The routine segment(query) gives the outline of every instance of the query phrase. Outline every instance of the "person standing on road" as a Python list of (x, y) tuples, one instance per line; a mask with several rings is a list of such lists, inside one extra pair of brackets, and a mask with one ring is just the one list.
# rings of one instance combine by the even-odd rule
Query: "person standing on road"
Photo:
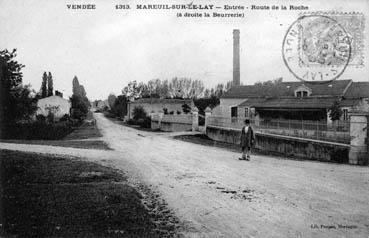
[(250, 121), (251, 120), (247, 119), (243, 122), (245, 122), (245, 126), (243, 126), (241, 133), (241, 139), (242, 157), (238, 159), (243, 160), (250, 160), (250, 155), (251, 147), (253, 146), (255, 138), (254, 137), (254, 133), (252, 128), (250, 125)]

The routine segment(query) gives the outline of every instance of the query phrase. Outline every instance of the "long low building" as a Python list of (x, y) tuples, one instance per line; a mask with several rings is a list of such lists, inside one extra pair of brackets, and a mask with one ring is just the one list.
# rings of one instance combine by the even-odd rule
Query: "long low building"
[(191, 110), (194, 106), (193, 101), (190, 99), (169, 99), (149, 98), (141, 98), (129, 103), (128, 104), (128, 119), (131, 119), (133, 116), (133, 112), (135, 107), (142, 107), (149, 116), (153, 113), (165, 112), (169, 113), (178, 114), (178, 113), (182, 114), (184, 113), (183, 109), (183, 105), (187, 105)]
[(274, 85), (257, 85), (237, 86), (233, 87), (223, 95), (220, 100), (220, 104), (213, 112), (219, 116), (231, 118), (239, 117), (254, 118), (252, 117), (275, 119), (306, 120), (312, 120), (330, 123), (330, 109), (334, 103), (337, 103), (343, 112), (340, 120), (348, 120), (348, 112), (353, 109), (358, 108), (369, 112), (369, 82), (354, 82), (351, 80), (335, 80), (337, 81), (316, 83), (310, 82), (281, 82)]

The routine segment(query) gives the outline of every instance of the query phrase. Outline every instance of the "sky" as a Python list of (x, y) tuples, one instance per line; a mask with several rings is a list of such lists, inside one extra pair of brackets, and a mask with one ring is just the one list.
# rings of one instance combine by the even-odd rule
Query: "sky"
[[(282, 57), (282, 46), (283, 38), (288, 28), (302, 11), (282, 11), (262, 10), (245, 12), (245, 18), (177, 18), (174, 10), (135, 10), (136, 4), (165, 4), (170, 2), (163, 1), (65, 0), (0, 0), (0, 49), (10, 49), (16, 48), (18, 53), (17, 60), (26, 66), (23, 70), (25, 84), (30, 84), (37, 92), (40, 88), (43, 71), (50, 71), (54, 79), (54, 89), (61, 91), (66, 97), (72, 94), (72, 79), (76, 75), (85, 89), (90, 100), (106, 99), (111, 92), (118, 96), (129, 81), (147, 82), (152, 79), (170, 79), (174, 77), (184, 77), (202, 80), (207, 88), (232, 80), (233, 29), (240, 29), (240, 40), (241, 82), (246, 85), (283, 77), (284, 82), (296, 80), (284, 64)], [(309, 7), (309, 11), (369, 12), (369, 0), (344, 0), (322, 1), (316, 0), (294, 1), (290, 0), (282, 1), (203, 1), (193, 1), (193, 4), (241, 5), (246, 6), (255, 5), (304, 5)], [(364, 68), (348, 67), (339, 79), (351, 78), (355, 81), (365, 81), (369, 80), (368, 43), (364, 51)], [(97, 10), (68, 10), (67, 4), (82, 4), (85, 3), (96, 3)], [(131, 10), (115, 10), (115, 4), (126, 3), (131, 5)], [(191, 2), (177, 0), (176, 3), (187, 4)], [(367, 17), (365, 26), (369, 25)]]

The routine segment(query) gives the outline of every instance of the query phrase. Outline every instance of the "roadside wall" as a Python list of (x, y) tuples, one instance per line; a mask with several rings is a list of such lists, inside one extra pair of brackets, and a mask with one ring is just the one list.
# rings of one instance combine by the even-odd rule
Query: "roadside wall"
[(344, 143), (345, 142), (350, 142), (350, 137), (349, 133), (345, 132), (329, 131), (305, 130), (295, 129), (287, 129), (283, 128), (279, 129), (274, 128), (272, 129), (268, 129), (260, 128), (259, 131), (266, 134), (275, 134), (289, 136), (306, 138), (316, 140), (318, 139), (323, 140), (340, 142)]
[(180, 131), (191, 131), (192, 129), (192, 123), (188, 124), (182, 123), (184, 124), (180, 123), (164, 122), (162, 120), (160, 129), (163, 131), (173, 132)]
[[(326, 161), (334, 162), (347, 163), (349, 162), (348, 156), (350, 148), (350, 145), (340, 144), (341, 143), (323, 142), (314, 140), (277, 135), (266, 134), (255, 131), (255, 149), (263, 153), (267, 153), (303, 159)], [(210, 138), (216, 141), (220, 141), (235, 144), (240, 144), (240, 139), (241, 131), (237, 129), (224, 128), (213, 126), (207, 126), (206, 131), (206, 135)]]
[(168, 115), (152, 114), (151, 117), (151, 129), (155, 130), (159, 129), (163, 131), (169, 131), (173, 132), (180, 131), (191, 131), (192, 129), (193, 122), (193, 118), (192, 114), (178, 115)]

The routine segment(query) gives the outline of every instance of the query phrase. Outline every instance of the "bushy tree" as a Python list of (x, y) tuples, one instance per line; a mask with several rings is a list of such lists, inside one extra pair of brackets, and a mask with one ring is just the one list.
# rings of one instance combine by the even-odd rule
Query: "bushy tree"
[(141, 126), (142, 127), (146, 128), (150, 128), (151, 126), (151, 119), (147, 114), (143, 107), (142, 106), (138, 106), (133, 109), (133, 118), (134, 124), (137, 124)]
[(89, 102), (87, 98), (82, 97), (78, 95), (73, 95), (70, 98), (72, 109), (72, 117), (77, 119), (81, 120), (85, 118), (89, 110)]
[(219, 98), (215, 96), (211, 96), (210, 98), (202, 98), (194, 100), (194, 102), (195, 106), (199, 109), (199, 113), (202, 114), (204, 114), (204, 110), (208, 107), (212, 109), (213, 108), (217, 106), (220, 102)]
[(22, 83), (23, 76), (21, 71), (24, 66), (15, 60), (16, 54), (16, 49), (10, 52), (7, 50), (0, 51), (0, 97), (0, 124), (4, 126), (3, 122), (7, 123), (16, 122), (20, 120), (28, 120), (33, 115), (37, 108), (37, 99), (32, 95), (33, 91), (31, 90), (29, 85), (24, 86)]
[(343, 112), (340, 106), (340, 104), (338, 100), (337, 100), (335, 101), (334, 102), (332, 106), (331, 105), (329, 116), (332, 121), (336, 121), (340, 119), (342, 115)]
[(86, 117), (90, 107), (90, 103), (86, 95), (86, 93), (84, 88), (81, 84), (80, 86), (77, 76), (75, 76), (72, 81), (72, 88), (73, 94), (71, 98), (70, 96), (70, 100), (72, 105), (72, 117), (81, 120)]
[(63, 93), (57, 90), (56, 89), (55, 94), (56, 96), (63, 97)]
[(124, 95), (119, 95), (116, 99), (113, 106), (112, 110), (114, 114), (120, 117), (123, 117), (127, 115), (127, 108), (128, 100), (126, 96)]
[(110, 108), (113, 109), (114, 105), (115, 102), (117, 98), (114, 94), (110, 94), (108, 97), (108, 103)]
[(191, 107), (187, 104), (183, 104), (182, 107), (183, 112), (186, 114), (191, 112)]
[(132, 116), (133, 114), (133, 119), (137, 121), (140, 119), (145, 119), (147, 117), (147, 113), (146, 112), (142, 106), (138, 106), (134, 108), (133, 111)]

